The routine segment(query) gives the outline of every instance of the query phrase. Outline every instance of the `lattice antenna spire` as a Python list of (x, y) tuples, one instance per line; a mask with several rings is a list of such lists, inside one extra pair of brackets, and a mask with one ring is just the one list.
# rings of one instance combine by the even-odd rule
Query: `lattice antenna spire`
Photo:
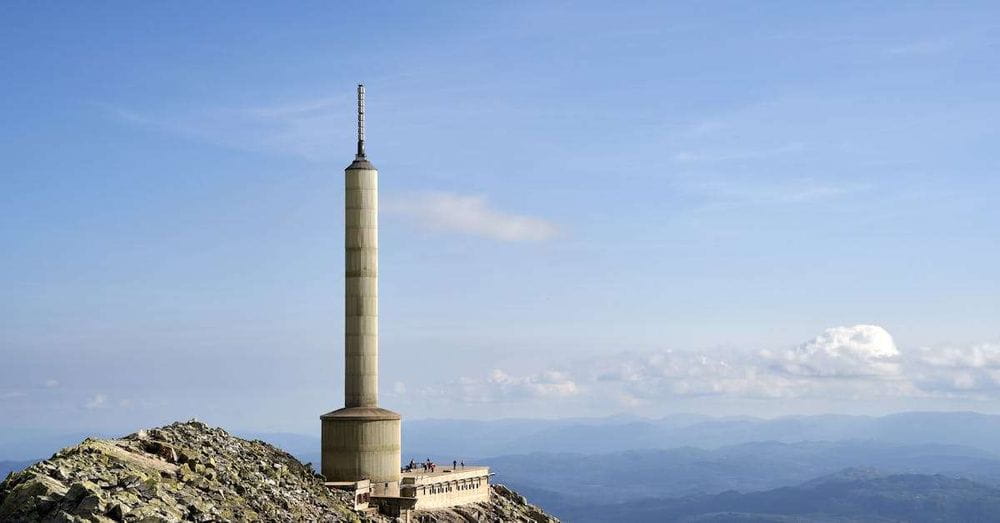
[(366, 159), (365, 148), (365, 89), (363, 84), (359, 84), (357, 88), (358, 110), (358, 126), (357, 159)]

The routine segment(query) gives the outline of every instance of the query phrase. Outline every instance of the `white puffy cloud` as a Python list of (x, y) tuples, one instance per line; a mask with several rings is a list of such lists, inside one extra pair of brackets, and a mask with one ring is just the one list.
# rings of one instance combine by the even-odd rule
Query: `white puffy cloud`
[(1000, 393), (1000, 343), (983, 343), (966, 346), (924, 347), (919, 349), (908, 363), (908, 373), (921, 389), (929, 393), (950, 396), (970, 395), (974, 396), (993, 395)]
[(888, 330), (876, 325), (856, 325), (828, 328), (811, 340), (783, 350), (742, 351), (738, 350), (684, 351), (667, 350), (641, 353), (623, 353), (585, 363), (593, 380), (603, 386), (603, 395), (625, 398), (622, 403), (675, 397), (710, 396), (750, 399), (786, 398), (855, 399), (895, 397), (927, 398), (932, 397), (982, 399), (1000, 397), (1000, 343), (994, 343), (899, 350)]
[(879, 326), (856, 325), (827, 329), (814, 339), (785, 350), (768, 350), (756, 351), (721, 349), (706, 351), (681, 351), (669, 350), (639, 353), (623, 353), (610, 358), (602, 358), (588, 363), (593, 379), (611, 390), (608, 395), (625, 397), (625, 402), (678, 397), (713, 396), (758, 399), (809, 397), (818, 398), (859, 398), (875, 396), (899, 396), (914, 393), (914, 386), (901, 374), (900, 353), (888, 332)]
[(384, 210), (390, 213), (402, 215), (414, 220), (421, 226), (434, 231), (454, 232), (504, 241), (544, 241), (552, 238), (558, 233), (558, 226), (544, 219), (502, 211), (492, 207), (485, 197), (474, 195), (464, 195), (447, 192), (422, 192), (388, 199), (383, 206)]
[(753, 360), (752, 355), (731, 351), (717, 351), (714, 355), (701, 352), (665, 350), (645, 353), (626, 353), (591, 363), (593, 377), (600, 382), (621, 384), (627, 397), (632, 400), (644, 398), (648, 399), (665, 396), (687, 396), (738, 395), (748, 397), (779, 397), (785, 394), (789, 380), (782, 377), (762, 375), (762, 368)]
[(696, 351), (672, 350), (625, 352), (562, 363), (560, 371), (549, 370), (515, 376), (499, 369), (486, 376), (460, 378), (444, 385), (425, 386), (418, 391), (424, 397), (468, 403), (554, 401), (572, 400), (577, 404), (612, 401), (624, 408), (654, 407), (670, 400), (693, 400), (717, 398), (723, 400), (788, 400), (821, 401), (923, 398), (986, 399), (1000, 397), (1000, 343), (899, 350), (888, 330), (876, 325), (855, 325), (828, 328), (812, 339), (784, 350), (753, 350), (719, 349)]
[(900, 353), (891, 336), (884, 328), (872, 324), (828, 328), (815, 338), (794, 348), (780, 351), (765, 350), (760, 352), (761, 357), (776, 371), (793, 376), (839, 377), (879, 376), (894, 376), (900, 374)]
[(581, 391), (577, 384), (569, 374), (560, 371), (548, 370), (535, 374), (516, 376), (499, 369), (495, 369), (485, 376), (464, 376), (448, 383), (417, 387), (414, 393), (425, 398), (433, 398), (438, 401), (445, 400), (460, 403), (489, 403), (545, 399), (561, 399), (577, 396)]
[(546, 371), (534, 375), (517, 377), (510, 375), (499, 369), (494, 369), (486, 381), (490, 387), (500, 391), (502, 396), (526, 396), (538, 398), (554, 398), (574, 396), (579, 393), (577, 385), (566, 373), (557, 371)]

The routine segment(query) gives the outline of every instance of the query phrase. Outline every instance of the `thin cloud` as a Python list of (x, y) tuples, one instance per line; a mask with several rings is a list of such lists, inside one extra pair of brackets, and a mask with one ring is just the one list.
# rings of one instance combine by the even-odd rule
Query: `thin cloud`
[(335, 151), (330, 146), (331, 141), (351, 130), (345, 123), (344, 114), (351, 115), (353, 99), (345, 96), (307, 100), (283, 105), (256, 107), (219, 108), (165, 113), (143, 112), (111, 106), (102, 106), (110, 115), (125, 123), (179, 135), (190, 139), (234, 149), (261, 153), (294, 156), (308, 161), (321, 162), (334, 159)]
[(929, 56), (941, 54), (947, 52), (955, 45), (951, 39), (939, 38), (937, 39), (927, 39), (914, 41), (892, 46), (885, 50), (886, 54), (892, 56)]
[[(766, 159), (787, 155), (800, 153), (805, 151), (805, 146), (800, 143), (788, 143), (779, 146), (750, 149), (706, 150), (688, 150), (675, 153), (672, 158), (674, 162), (683, 163), (717, 162)], [(697, 134), (705, 134), (710, 131), (703, 130)], [(723, 128), (717, 125), (714, 130)]]
[(678, 179), (677, 185), (680, 189), (709, 199), (713, 205), (766, 204), (794, 204), (815, 202), (834, 199), (850, 194), (861, 192), (867, 189), (865, 185), (848, 183), (834, 184), (811, 179), (795, 179), (775, 181), (713, 177), (704, 178), (690, 177)]
[(910, 363), (909, 370), (914, 380), (924, 390), (932, 391), (936, 394), (951, 397), (968, 397), (984, 399), (1000, 396), (1000, 343), (982, 343), (964, 346), (924, 347), (919, 349)]
[(108, 397), (104, 394), (98, 393), (87, 400), (84, 406), (85, 409), (90, 410), (104, 408), (108, 406)]
[(558, 234), (559, 228), (553, 223), (544, 219), (499, 210), (493, 207), (484, 196), (464, 195), (447, 192), (423, 192), (389, 199), (383, 207), (389, 213), (407, 217), (412, 219), (423, 228), (434, 231), (457, 233), (509, 242), (538, 242), (552, 239)]
[(9, 391), (0, 393), (0, 401), (8, 400), (12, 400), (26, 397), (29, 395), (22, 391)]
[(486, 376), (463, 376), (446, 383), (419, 387), (412, 391), (414, 395), (424, 398), (432, 398), (436, 401), (446, 401), (463, 404), (505, 403), (540, 400), (547, 401), (568, 399), (581, 394), (581, 389), (572, 376), (564, 371), (549, 370), (527, 375), (513, 375), (500, 369), (494, 369)]
[(557, 398), (575, 396), (580, 392), (577, 385), (569, 375), (563, 372), (555, 371), (545, 371), (535, 375), (518, 377), (509, 374), (499, 369), (494, 369), (485, 383), (490, 387), (500, 391), (502, 396), (526, 396), (534, 398)]

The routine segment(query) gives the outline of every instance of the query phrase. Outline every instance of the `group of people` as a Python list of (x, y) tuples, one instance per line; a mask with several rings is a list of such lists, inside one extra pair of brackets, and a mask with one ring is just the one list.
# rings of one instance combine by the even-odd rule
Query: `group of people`
[[(404, 469), (405, 472), (410, 472), (416, 469), (418, 466), (421, 467), (423, 472), (435, 472), (437, 465), (428, 458), (425, 461), (418, 464), (411, 459), (409, 463)], [(453, 460), (453, 470), (457, 470), (460, 465), (463, 469), (465, 467), (464, 460), (460, 462), (456, 460)]]

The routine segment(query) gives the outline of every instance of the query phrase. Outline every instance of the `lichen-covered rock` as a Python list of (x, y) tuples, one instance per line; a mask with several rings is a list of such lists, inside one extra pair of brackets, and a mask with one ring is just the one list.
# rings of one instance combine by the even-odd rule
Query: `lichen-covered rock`
[[(393, 519), (352, 511), (348, 494), (328, 489), (313, 471), (288, 454), (261, 441), (236, 438), (221, 429), (193, 421), (138, 432), (115, 440), (88, 439), (18, 473), (12, 473), (0, 485), (0, 522), (142, 522), (303, 521), (388, 523)], [(415, 515), (420, 522), (487, 521), (550, 523), (557, 521), (504, 486), (494, 486), (490, 501), (437, 511), (421, 512)]]
[(7, 478), (0, 486), (0, 521), (316, 521), (361, 521), (363, 517), (348, 508), (341, 494), (327, 489), (313, 473), (290, 455), (260, 441), (247, 441), (197, 422), (187, 422), (136, 433), (117, 440), (87, 440)]

